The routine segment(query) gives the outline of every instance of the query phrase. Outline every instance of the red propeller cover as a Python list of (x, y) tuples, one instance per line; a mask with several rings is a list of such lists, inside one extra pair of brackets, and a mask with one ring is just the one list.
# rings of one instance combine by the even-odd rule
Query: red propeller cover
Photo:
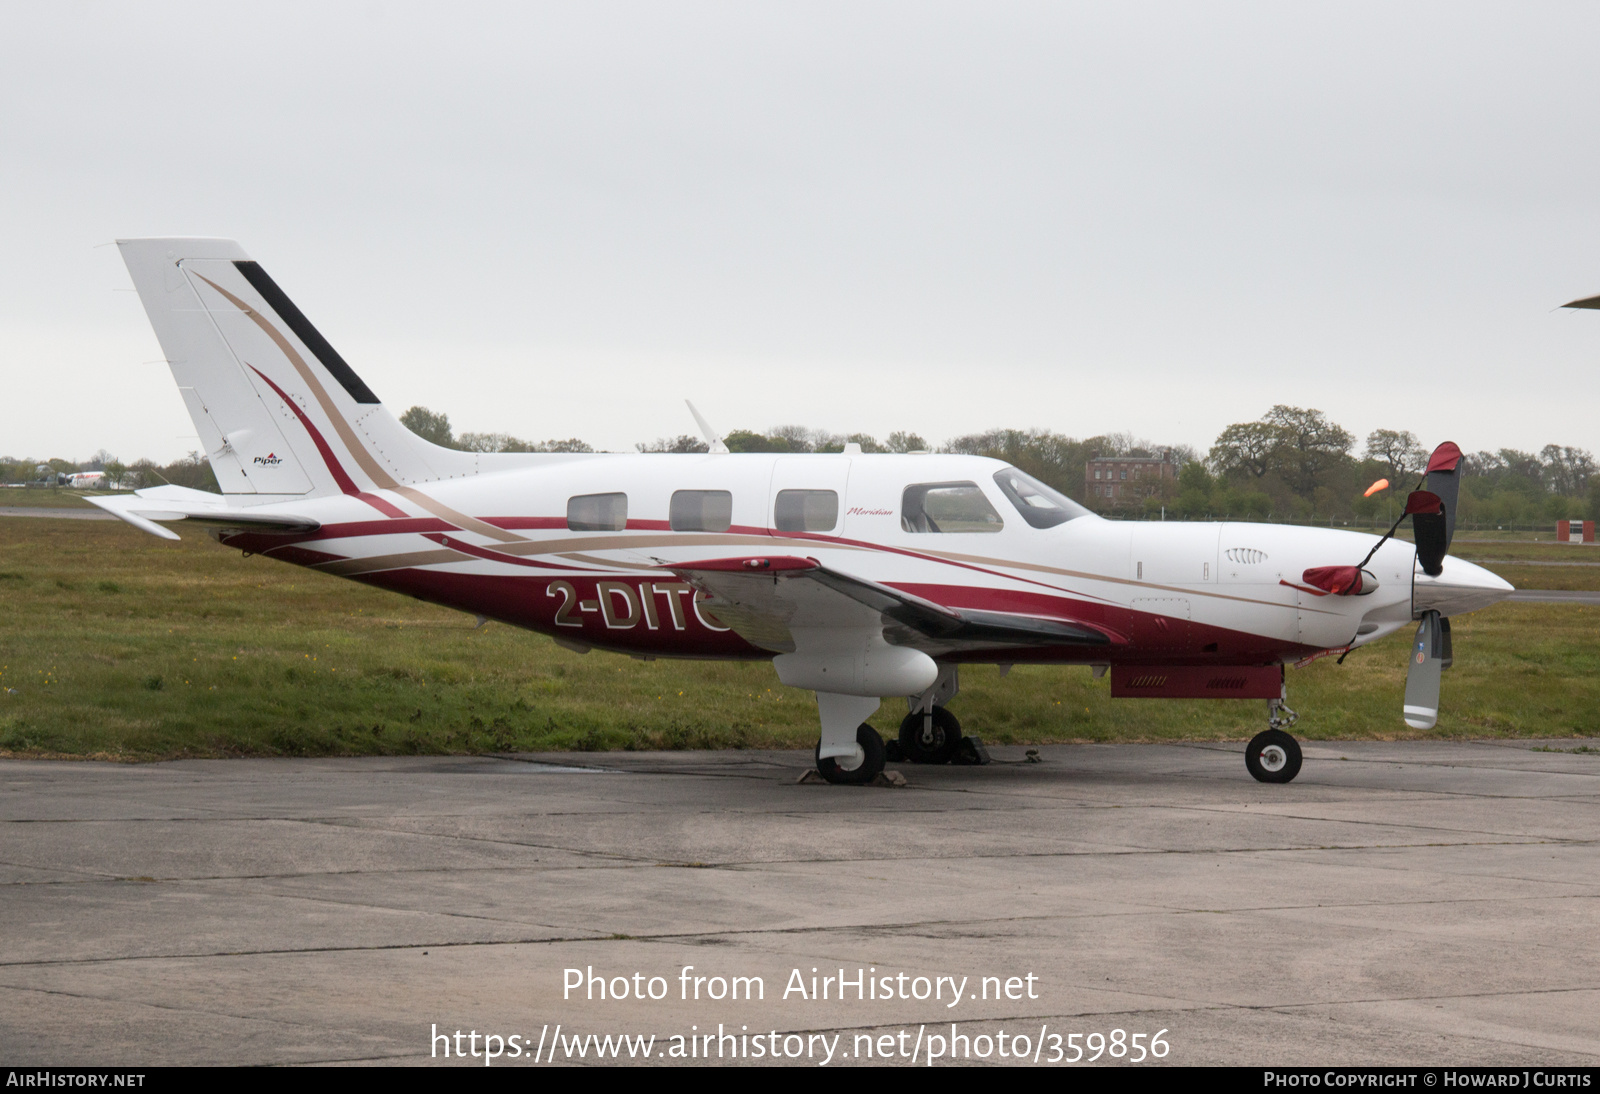
[(1408, 495), (1404, 512), (1408, 515), (1421, 514), (1443, 513), (1443, 503), (1439, 496), (1431, 492), (1419, 490)]
[(1446, 441), (1439, 445), (1431, 455), (1426, 469), (1428, 473), (1439, 471), (1454, 471), (1464, 455), (1454, 442)]

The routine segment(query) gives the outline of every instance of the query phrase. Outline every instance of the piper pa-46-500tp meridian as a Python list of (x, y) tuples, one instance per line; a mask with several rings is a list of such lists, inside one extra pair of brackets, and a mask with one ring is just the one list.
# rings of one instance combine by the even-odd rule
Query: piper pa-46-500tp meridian
[(221, 496), (167, 485), (93, 503), (157, 537), (178, 538), (163, 522), (203, 524), (224, 544), (544, 633), (572, 650), (596, 648), (639, 656), (771, 660), (783, 684), (815, 692), (821, 727), (816, 766), (830, 782), (867, 783), (884, 768), (885, 742), (866, 721), (886, 695), (908, 697), (898, 740), (904, 760), (948, 762), (962, 745), (958, 722), (946, 709), (963, 664), (1055, 663), (1109, 671), (1116, 697), (1266, 699), (1270, 727), (1248, 744), (1246, 767), (1260, 781), (1289, 782), (1301, 767), (1284, 688), (1284, 663), (1371, 643), (1419, 619), (1403, 710), (1409, 726), (1431, 728), (1451, 650), (1448, 617), (1502, 601), (1512, 587), (1486, 570), (1446, 555), (1455, 517), (1459, 449), (1447, 442), (1432, 454), (1425, 485), (1406, 500), (1417, 543), (1326, 529), (1241, 523), (1109, 522), (1015, 468), (992, 458), (922, 454), (731, 454), (713, 433), (709, 454), (482, 454), (438, 448), (407, 431), (255, 261), (232, 240), (172, 239), (120, 240), (119, 246), (222, 489)]

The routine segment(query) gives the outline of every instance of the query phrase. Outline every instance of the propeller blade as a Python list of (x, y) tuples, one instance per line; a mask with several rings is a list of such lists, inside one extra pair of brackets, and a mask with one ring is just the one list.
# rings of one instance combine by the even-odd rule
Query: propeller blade
[(1355, 569), (1363, 570), (1384, 544), (1393, 537), (1406, 516), (1421, 512), (1434, 512), (1442, 510), (1442, 503), (1437, 496), (1422, 490), (1417, 490), (1408, 495), (1403, 511), (1391, 527), (1373, 546)]
[(1438, 446), (1430, 456), (1423, 488), (1438, 497), (1443, 505), (1445, 521), (1445, 551), (1453, 539), (1459, 490), (1459, 466), (1463, 454), (1455, 443), (1447, 441)]
[(1439, 703), (1442, 665), (1443, 630), (1440, 613), (1430, 610), (1424, 614), (1419, 624), (1410, 654), (1404, 704), (1404, 718), (1407, 725), (1415, 729), (1431, 729), (1436, 725)]
[(1417, 558), (1426, 574), (1437, 577), (1442, 571), (1442, 562), (1448, 550), (1448, 523), (1442, 499), (1429, 491), (1419, 490), (1408, 495), (1404, 513), (1412, 516)]
[(1453, 663), (1453, 651), (1451, 635), (1451, 627), (1449, 617), (1440, 617), (1441, 636), (1441, 670), (1449, 670)]

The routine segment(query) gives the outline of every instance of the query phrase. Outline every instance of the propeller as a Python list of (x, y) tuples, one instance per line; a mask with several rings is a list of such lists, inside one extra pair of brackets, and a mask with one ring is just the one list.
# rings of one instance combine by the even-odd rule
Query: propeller
[[(1459, 468), (1463, 453), (1454, 442), (1445, 441), (1432, 452), (1419, 487), (1408, 495), (1402, 514), (1355, 569), (1359, 574), (1408, 515), (1412, 519), (1417, 561), (1425, 575), (1439, 577), (1453, 537), (1459, 493)], [(1436, 724), (1439, 706), (1441, 673), (1453, 663), (1450, 622), (1435, 609), (1422, 612), (1409, 659), (1404, 706), (1405, 722), (1414, 729), (1430, 729)], [(1386, 481), (1369, 488), (1368, 496), (1388, 486)]]
[[(1459, 492), (1459, 467), (1462, 455), (1458, 446), (1448, 440), (1435, 449), (1429, 459), (1422, 488), (1408, 498), (1407, 510), (1411, 511), (1418, 563), (1428, 576), (1439, 577), (1454, 533)], [(1449, 619), (1433, 609), (1423, 612), (1412, 647), (1404, 703), (1404, 715), (1407, 725), (1415, 729), (1431, 729), (1437, 724), (1442, 672), (1454, 662)]]

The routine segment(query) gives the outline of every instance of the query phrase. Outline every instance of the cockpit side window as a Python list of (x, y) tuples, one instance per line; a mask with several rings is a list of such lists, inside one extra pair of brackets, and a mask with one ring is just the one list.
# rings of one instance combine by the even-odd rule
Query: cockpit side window
[(1037, 528), (1049, 528), (1088, 514), (1088, 510), (1045, 484), (1015, 468), (1007, 467), (996, 473), (993, 478), (1007, 498), (1031, 526)]
[(902, 529), (914, 533), (995, 533), (1003, 529), (1003, 520), (976, 484), (969, 481), (919, 484), (906, 487), (902, 499)]

